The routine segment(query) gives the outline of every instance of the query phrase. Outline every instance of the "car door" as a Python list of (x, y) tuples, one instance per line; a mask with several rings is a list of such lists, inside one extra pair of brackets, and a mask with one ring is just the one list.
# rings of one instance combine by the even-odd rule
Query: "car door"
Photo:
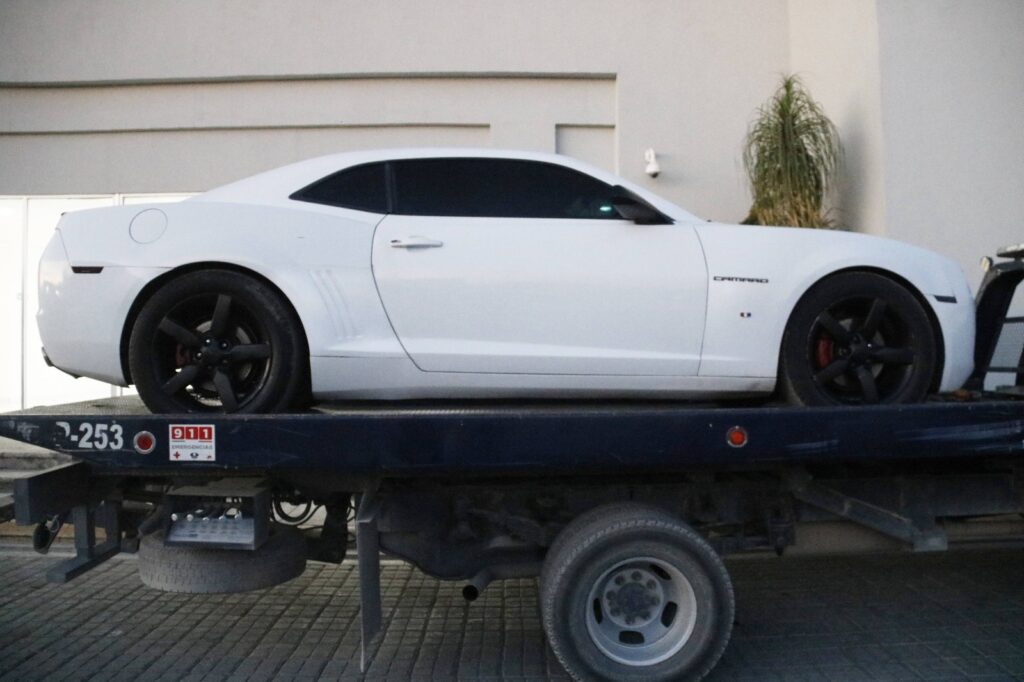
[(618, 375), (697, 375), (704, 323), (707, 280), (703, 255), (693, 226), (682, 224), (639, 225), (619, 218), (611, 206), (615, 188), (573, 169), (539, 161), (483, 158), (441, 158), (391, 161), (392, 211), (376, 228), (371, 260), (382, 303), (401, 343), (419, 369), (431, 372)]

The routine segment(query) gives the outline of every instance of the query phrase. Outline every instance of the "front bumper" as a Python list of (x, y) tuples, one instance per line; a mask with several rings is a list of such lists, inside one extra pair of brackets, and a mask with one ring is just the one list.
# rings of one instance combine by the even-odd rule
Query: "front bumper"
[(955, 303), (930, 301), (933, 310), (937, 318), (942, 332), (944, 344), (944, 365), (939, 390), (943, 392), (953, 391), (963, 387), (974, 368), (975, 329), (975, 304), (968, 292), (958, 292)]

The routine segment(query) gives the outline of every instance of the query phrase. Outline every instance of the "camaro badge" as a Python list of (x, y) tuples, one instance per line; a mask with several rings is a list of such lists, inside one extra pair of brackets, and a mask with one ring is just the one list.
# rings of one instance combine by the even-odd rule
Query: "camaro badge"
[(760, 283), (765, 284), (770, 281), (766, 278), (754, 278), (744, 277), (722, 276), (713, 276), (714, 281), (750, 283)]

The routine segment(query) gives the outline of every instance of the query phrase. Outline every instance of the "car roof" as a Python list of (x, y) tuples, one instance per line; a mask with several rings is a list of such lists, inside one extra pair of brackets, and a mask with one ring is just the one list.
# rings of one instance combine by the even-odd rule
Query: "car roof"
[(382, 161), (427, 158), (495, 158), (544, 162), (571, 168), (613, 185), (621, 185), (645, 198), (661, 210), (676, 218), (691, 216), (686, 211), (656, 195), (613, 174), (569, 156), (535, 151), (490, 148), (454, 147), (413, 147), (348, 151), (309, 159), (270, 170), (208, 191), (192, 198), (201, 201), (276, 203), (287, 200), (290, 194), (332, 173), (362, 164)]

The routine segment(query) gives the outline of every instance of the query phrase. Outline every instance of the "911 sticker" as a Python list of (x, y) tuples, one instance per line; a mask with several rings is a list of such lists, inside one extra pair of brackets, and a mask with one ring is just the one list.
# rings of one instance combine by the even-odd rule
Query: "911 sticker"
[(215, 430), (214, 425), (178, 425), (170, 424), (169, 429), (169, 460), (174, 461), (194, 461), (211, 462), (216, 461)]

